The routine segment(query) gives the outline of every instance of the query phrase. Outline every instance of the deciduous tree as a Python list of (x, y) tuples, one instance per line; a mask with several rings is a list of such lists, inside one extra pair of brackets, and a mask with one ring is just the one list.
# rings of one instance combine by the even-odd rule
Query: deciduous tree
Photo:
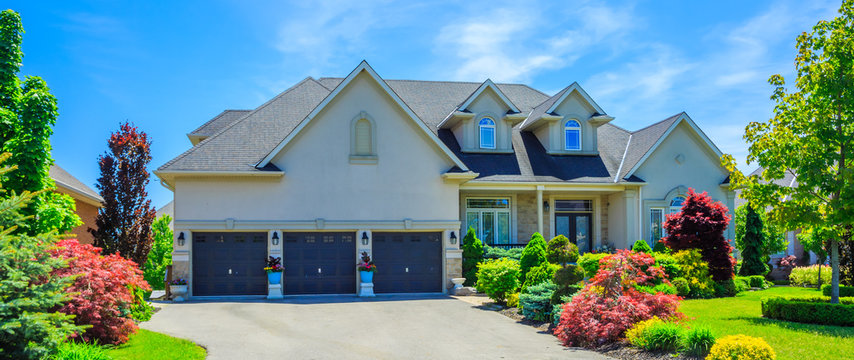
[(151, 226), (153, 241), (151, 249), (147, 256), (147, 260), (144, 266), (144, 277), (153, 290), (161, 290), (165, 288), (164, 279), (167, 266), (171, 264), (173, 245), (173, 232), (170, 226), (172, 219), (170, 215), (162, 215), (155, 220)]
[[(748, 163), (756, 162), (764, 169), (760, 174), (748, 177), (739, 171), (733, 158), (726, 154), (721, 161), (731, 172), (731, 182), (735, 187), (743, 189), (742, 195), (758, 207), (769, 208), (770, 219), (788, 229), (823, 227), (827, 232), (833, 273), (832, 280), (831, 302), (839, 303), (839, 245), (850, 226), (854, 225), (854, 119), (854, 0), (843, 0), (838, 17), (828, 21), (821, 20), (809, 31), (798, 36), (795, 63), (797, 77), (792, 92), (786, 88), (786, 83), (781, 75), (772, 75), (768, 82), (776, 88), (771, 98), (775, 103), (774, 116), (766, 122), (752, 122), (747, 126), (744, 137), (749, 145)], [(791, 186), (778, 185), (773, 181), (783, 178), (788, 172), (796, 177), (797, 184)]]
[(150, 150), (150, 142), (146, 134), (129, 123), (125, 123), (120, 126), (120, 130), (112, 134), (108, 142), (109, 150), (98, 159), (101, 173), (96, 186), (104, 200), (104, 206), (99, 211), (96, 221), (97, 229), (89, 229), (95, 239), (95, 246), (102, 248), (105, 255), (118, 253), (138, 264), (145, 264), (152, 242), (151, 227), (155, 214), (147, 197), (146, 185), (149, 181), (149, 174), (146, 168), (151, 159)]
[(719, 202), (713, 202), (706, 192), (697, 194), (693, 189), (689, 189), (686, 199), (680, 212), (672, 215), (668, 215), (664, 225), (667, 235), (663, 240), (666, 246), (674, 251), (678, 251), (690, 249), (698, 249), (709, 266), (709, 271), (715, 281), (724, 281), (732, 279), (735, 260), (731, 257), (732, 247), (724, 236), (724, 234), (730, 220), (726, 206)]

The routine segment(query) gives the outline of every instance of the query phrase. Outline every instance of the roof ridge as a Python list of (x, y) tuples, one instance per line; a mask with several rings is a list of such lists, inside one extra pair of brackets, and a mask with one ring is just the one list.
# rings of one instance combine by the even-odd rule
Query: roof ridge
[(681, 112), (676, 114), (659, 121), (649, 125), (637, 130), (631, 132), (632, 134), (637, 133), (639, 132), (660, 124), (666, 121), (671, 120), (678, 117), (683, 114), (687, 114), (683, 111)]
[(192, 131), (188, 134), (193, 134), (199, 131), (206, 126), (214, 122), (224, 116), (226, 113), (231, 112), (249, 112), (252, 110), (238, 109), (225, 109), (215, 116), (210, 120), (209, 120)]
[(158, 171), (167, 167), (182, 159), (202, 146), (216, 138), (221, 134), (235, 126), (237, 124), (242, 122), (253, 114), (269, 105), (278, 99), (310, 80), (316, 83), (324, 89), (326, 88), (309, 76), (279, 94), (235, 121), (225, 127), (197, 144), (158, 168)]
[[(480, 85), (487, 80), (491, 80), (488, 78), (481, 82), (471, 81), (440, 80), (427, 80), (405, 79), (383, 79), (386, 81), (398, 81), (419, 82), (442, 83), (470, 84), (475, 84)], [(550, 96), (534, 88), (527, 84), (522, 83), (492, 82), (496, 85), (524, 86), (532, 89), (544, 95)], [(329, 79), (338, 80), (343, 80), (345, 77), (321, 77), (317, 80)]]

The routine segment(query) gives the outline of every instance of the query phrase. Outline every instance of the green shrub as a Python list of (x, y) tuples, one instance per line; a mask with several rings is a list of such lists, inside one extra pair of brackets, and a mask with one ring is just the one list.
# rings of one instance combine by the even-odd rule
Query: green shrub
[(513, 293), (519, 287), (520, 267), (517, 261), (504, 258), (500, 259), (484, 261), (478, 265), (476, 288), (478, 292), (484, 293), (492, 299), (500, 303), (505, 303), (507, 295)]
[(644, 338), (644, 349), (650, 351), (673, 351), (679, 349), (683, 341), (683, 335), (685, 330), (680, 324), (671, 322), (662, 322), (658, 323), (654, 323), (643, 331), (642, 335)]
[(519, 306), (520, 293), (516, 292), (508, 295), (507, 296), (506, 305), (511, 308), (515, 308)]
[(753, 288), (758, 288), (765, 289), (769, 287), (768, 283), (762, 275), (753, 275), (748, 277), (750, 282), (750, 286)]
[(518, 261), (520, 260), (522, 254), (523, 248), (515, 248), (505, 249), (498, 247), (491, 247), (487, 245), (483, 245), (484, 259), (495, 259), (506, 258)]
[(521, 288), (521, 291), (524, 292), (529, 287), (545, 282), (551, 282), (551, 281), (555, 274), (555, 272), (562, 268), (558, 265), (547, 263), (545, 263), (538, 266), (531, 268), (526, 277), (526, 279)]
[(608, 253), (586, 253), (579, 257), (578, 265), (582, 267), (585, 273), (585, 278), (593, 278), (597, 274), (599, 267), (599, 261), (610, 254)]
[(678, 251), (673, 256), (677, 261), (683, 276), (686, 279), (690, 290), (687, 297), (696, 298), (712, 298), (715, 294), (715, 284), (709, 273), (709, 265), (703, 260), (699, 250), (695, 249)]
[(173, 242), (173, 232), (170, 226), (172, 219), (169, 215), (162, 215), (155, 220), (151, 226), (151, 231), (153, 239), (151, 249), (148, 254), (146, 262), (143, 267), (143, 276), (146, 281), (153, 290), (161, 290), (165, 289), (164, 279), (167, 266), (171, 264), (172, 260)]
[(646, 339), (643, 335), (646, 330), (656, 324), (664, 322), (656, 316), (649, 319), (641, 321), (636, 323), (625, 332), (625, 337), (628, 342), (632, 345), (639, 348), (644, 348), (646, 345)]
[(682, 276), (678, 262), (672, 255), (664, 253), (652, 253), (652, 255), (655, 260), (655, 266), (661, 267), (663, 271), (667, 274), (668, 279), (674, 279)]
[(131, 287), (131, 295), (133, 296), (134, 302), (129, 307), (131, 314), (131, 316), (135, 321), (140, 322), (149, 321), (154, 312), (154, 308), (145, 300), (146, 291), (138, 287)]
[(48, 360), (111, 360), (112, 358), (103, 347), (95, 344), (76, 342), (65, 342), (58, 346), (55, 354), (46, 358)]
[(635, 286), (636, 290), (646, 293), (654, 295), (661, 293), (668, 295), (677, 295), (677, 290), (675, 286), (671, 284), (662, 283), (654, 286)]
[(790, 285), (790, 281), (788, 280), (772, 280), (771, 282), (775, 285), (781, 285), (785, 286), (786, 285)]
[[(790, 283), (793, 285), (803, 286), (804, 285), (818, 286), (819, 282), (819, 265), (814, 265), (810, 266), (793, 268), (789, 276)], [(821, 284), (827, 284), (831, 283), (831, 278), (832, 274), (830, 266), (822, 265), (821, 270)]]
[(668, 248), (666, 246), (663, 242), (659, 241), (658, 240), (653, 247), (653, 252), (658, 253), (663, 253), (670, 254), (671, 250)]
[(690, 288), (686, 279), (684, 278), (679, 277), (672, 280), (671, 282), (674, 286), (676, 288), (677, 294), (678, 295), (683, 297), (687, 297), (690, 293)]
[[(839, 285), (839, 297), (854, 297), (854, 286), (847, 286)], [(831, 296), (831, 284), (826, 284), (822, 285), (821, 289), (824, 296)]]
[(565, 303), (567, 298), (570, 298), (582, 289), (584, 287), (581, 285), (572, 285), (568, 286), (560, 286), (553, 294), (551, 300), (551, 304), (560, 304)]
[(706, 360), (772, 360), (776, 359), (776, 354), (772, 348), (763, 339), (744, 335), (730, 335), (722, 338), (716, 341), (715, 345), (713, 345)]
[(550, 302), (552, 296), (558, 286), (548, 281), (528, 287), (526, 292), (521, 293), (519, 299), (519, 306), (521, 307), (523, 316), (529, 319), (537, 321), (549, 321), (551, 312), (553, 307)]
[(553, 304), (552, 307), (551, 315), (552, 319), (552, 322), (555, 326), (559, 324), (561, 314), (562, 314), (563, 310), (563, 306), (566, 302), (559, 302), (561, 303)]
[(736, 289), (737, 292), (741, 292), (745, 291), (750, 290), (751, 286), (750, 285), (750, 279), (747, 277), (739, 276), (735, 276), (733, 279)]
[(520, 276), (520, 281), (524, 281), (530, 269), (548, 262), (546, 258), (546, 242), (540, 233), (534, 233), (531, 238), (522, 251), (522, 255), (519, 261), (521, 273)]
[(584, 279), (584, 271), (579, 266), (573, 265), (569, 265), (558, 269), (554, 272), (553, 277), (553, 282), (558, 285), (562, 286), (566, 286), (575, 285)]
[(700, 358), (704, 358), (715, 344), (716, 338), (710, 329), (702, 327), (696, 327), (686, 331), (683, 338), (683, 342), (681, 347), (683, 351), (692, 356)]
[(731, 297), (735, 296), (738, 292), (737, 287), (733, 279), (719, 281), (714, 283), (715, 296), (720, 297)]
[(477, 277), (477, 265), (482, 261), (484, 253), (484, 247), (481, 241), (477, 237), (474, 228), (470, 227), (462, 241), (463, 259), (462, 267), (463, 275), (466, 279), (464, 283), (465, 286), (471, 286), (476, 283)]
[(563, 235), (559, 235), (547, 242), (547, 261), (553, 264), (565, 265), (568, 263), (574, 263), (578, 261), (579, 254), (577, 246), (569, 241), (570, 240)]
[(820, 297), (768, 297), (761, 300), (761, 308), (763, 316), (767, 318), (804, 323), (810, 323), (827, 325), (848, 326), (854, 326), (854, 298), (840, 298), (840, 304), (830, 304), (828, 298)]
[(640, 252), (650, 254), (653, 252), (652, 248), (643, 240), (638, 240), (633, 244), (632, 249), (632, 251), (636, 252)]

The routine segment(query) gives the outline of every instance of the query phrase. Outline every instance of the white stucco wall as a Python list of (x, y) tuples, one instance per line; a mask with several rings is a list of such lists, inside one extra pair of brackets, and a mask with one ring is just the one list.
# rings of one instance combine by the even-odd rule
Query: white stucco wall
[[(230, 218), (237, 220), (312, 220), (316, 219), (368, 221), (377, 220), (458, 220), (458, 185), (444, 182), (441, 175), (454, 165), (372, 79), (362, 72), (273, 159), (273, 163), (285, 172), (285, 177), (276, 179), (236, 178), (204, 179), (178, 179), (175, 184), (175, 220), (222, 220)], [(376, 164), (353, 164), (350, 160), (350, 122), (362, 111), (367, 112), (376, 123), (377, 160)]]
[[(642, 235), (645, 240), (649, 237), (649, 207), (666, 207), (674, 195), (681, 191), (674, 191), (677, 187), (692, 188), (699, 192), (707, 191), (713, 200), (723, 202), (729, 209), (732, 217), (734, 208), (734, 192), (720, 186), (729, 174), (721, 167), (719, 158), (708, 148), (700, 137), (685, 123), (680, 123), (638, 169), (634, 174), (649, 183), (642, 189), (643, 209)], [(734, 235), (734, 223), (731, 222), (726, 235), (731, 240)], [(675, 160), (680, 156), (681, 162)]]

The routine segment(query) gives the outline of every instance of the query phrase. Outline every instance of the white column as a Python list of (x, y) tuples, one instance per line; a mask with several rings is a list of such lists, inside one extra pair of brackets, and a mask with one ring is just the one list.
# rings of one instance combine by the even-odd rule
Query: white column
[(537, 209), (537, 227), (538, 231), (542, 236), (543, 232), (543, 195), (544, 185), (538, 185), (537, 188), (537, 205), (536, 203)]
[[(283, 250), (284, 234), (278, 230), (268, 230), (268, 256), (277, 257), (283, 260)], [(283, 299), (283, 288), (284, 282), (283, 273), (279, 273), (280, 279), (279, 284), (270, 284), (268, 280), (268, 294), (267, 299)], [(283, 261), (282, 265), (287, 266)]]
[[(372, 250), (372, 234), (371, 230), (365, 229), (360, 229), (356, 231), (356, 238), (357, 246), (356, 259), (357, 263), (361, 262), (362, 253), (364, 252), (373, 259)], [(356, 275), (357, 279), (357, 292), (359, 296), (366, 297), (374, 297), (373, 287), (373, 283), (362, 283), (361, 280), (360, 274), (357, 270)], [(367, 237), (366, 241), (363, 239), (363, 235)], [(363, 243), (364, 240), (367, 244)]]
[[(630, 248), (635, 241), (640, 239), (640, 235), (638, 229), (637, 213), (640, 209), (637, 209), (637, 203), (635, 199), (637, 195), (637, 190), (631, 189), (626, 189), (623, 194), (625, 201), (626, 231), (626, 237), (625, 242), (622, 246), (622, 248)], [(615, 243), (614, 246), (618, 248), (621, 246)]]

